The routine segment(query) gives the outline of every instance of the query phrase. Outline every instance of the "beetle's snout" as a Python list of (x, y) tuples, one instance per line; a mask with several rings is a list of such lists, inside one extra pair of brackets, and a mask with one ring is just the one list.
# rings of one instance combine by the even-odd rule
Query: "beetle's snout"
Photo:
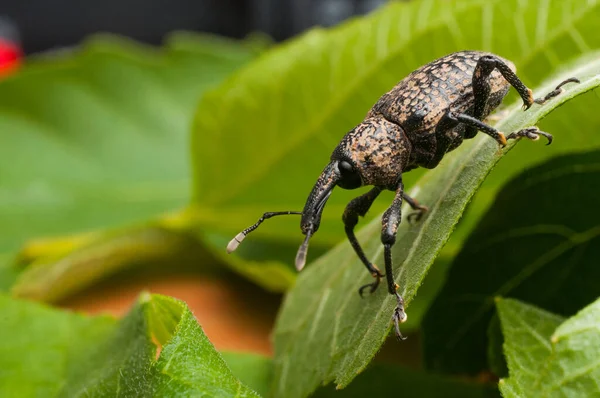
[(336, 160), (328, 164), (319, 177), (310, 194), (307, 200), (302, 214), (301, 223), (301, 227), (302, 233), (306, 236), (297, 253), (295, 264), (298, 272), (305, 266), (309, 240), (312, 235), (318, 230), (325, 205), (333, 189), (340, 178)]

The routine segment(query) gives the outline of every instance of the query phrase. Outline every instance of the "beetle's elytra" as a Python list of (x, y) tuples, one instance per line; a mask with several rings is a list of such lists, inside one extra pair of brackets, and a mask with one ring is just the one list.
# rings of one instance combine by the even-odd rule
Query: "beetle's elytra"
[(391, 250), (401, 218), (401, 205), (404, 198), (416, 212), (408, 216), (419, 220), (427, 209), (404, 192), (402, 174), (418, 167), (435, 168), (446, 153), (456, 148), (466, 139), (471, 139), (480, 131), (492, 137), (502, 146), (506, 145), (506, 140), (524, 137), (535, 140), (544, 135), (551, 144), (552, 136), (533, 127), (514, 132), (506, 136), (484, 122), (485, 118), (500, 104), (512, 85), (521, 97), (525, 111), (534, 103), (541, 104), (560, 94), (565, 83), (579, 81), (574, 78), (565, 80), (554, 90), (542, 98), (534, 99), (532, 93), (517, 76), (512, 63), (494, 54), (476, 51), (462, 51), (445, 56), (421, 67), (409, 75), (378, 100), (361, 123), (347, 133), (332, 153), (329, 163), (322, 172), (308, 197), (303, 211), (267, 212), (255, 224), (238, 234), (227, 246), (228, 253), (234, 251), (249, 232), (255, 230), (264, 220), (274, 216), (292, 214), (301, 215), (301, 231), (306, 236), (296, 255), (296, 269), (301, 270), (304, 266), (310, 237), (318, 230), (323, 209), (334, 187), (353, 189), (367, 185), (375, 186), (370, 191), (352, 200), (342, 214), (347, 236), (355, 252), (374, 278), (373, 282), (360, 288), (360, 295), (367, 287), (371, 293), (377, 288), (383, 275), (379, 269), (368, 260), (353, 232), (360, 216), (364, 216), (383, 189), (396, 192), (393, 201), (382, 217), (381, 241), (384, 246), (385, 274), (389, 293), (396, 296), (397, 304), (392, 317), (397, 338), (403, 339), (398, 325), (407, 319), (402, 298), (394, 281)]

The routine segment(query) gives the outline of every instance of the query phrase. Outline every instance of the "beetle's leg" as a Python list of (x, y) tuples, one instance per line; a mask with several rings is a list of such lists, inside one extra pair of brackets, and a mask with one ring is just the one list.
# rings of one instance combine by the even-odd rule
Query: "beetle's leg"
[[(496, 66), (496, 61), (488, 60), (484, 55), (477, 63), (472, 78), (472, 83), (474, 99), (473, 116), (475, 119), (482, 120), (485, 113), (485, 109), (491, 92), (491, 86), (489, 80), (490, 75)], [(464, 136), (467, 140), (475, 137), (478, 131), (478, 128), (473, 126), (467, 126)], [(512, 72), (509, 67), (505, 65), (508, 70)]]
[(394, 199), (391, 205), (385, 212), (382, 219), (382, 230), (381, 239), (384, 246), (384, 256), (386, 275), (388, 286), (388, 292), (396, 297), (397, 304), (392, 317), (394, 324), (395, 333), (397, 338), (403, 340), (404, 338), (400, 331), (399, 324), (407, 320), (407, 316), (404, 307), (404, 298), (397, 292), (398, 286), (394, 281), (391, 249), (395, 242), (397, 230), (401, 219), (401, 208), (403, 196), (403, 184), (400, 178)]
[(569, 78), (562, 82), (552, 91), (545, 96), (541, 98), (534, 99), (534, 102), (538, 104), (543, 104), (549, 100), (559, 95), (563, 92), (562, 86), (568, 83), (580, 83), (579, 79), (575, 78)]
[[(504, 61), (497, 57), (492, 55), (483, 55), (478, 61), (474, 71), (473, 80), (473, 88), (475, 97), (474, 114), (476, 118), (481, 120), (489, 94), (489, 83), (488, 78), (494, 69), (497, 69), (508, 82), (516, 89), (523, 101), (523, 108), (528, 110), (533, 103), (542, 104), (558, 95), (563, 91), (561, 87), (565, 84), (571, 82), (579, 83), (579, 80), (575, 78), (569, 78), (562, 82), (551, 92), (542, 98), (534, 99), (532, 91), (525, 85)], [(485, 96), (486, 87), (487, 85), (487, 96)], [(480, 90), (478, 95), (476, 90)]]
[(506, 137), (503, 133), (481, 121), (471, 116), (464, 114), (455, 114), (450, 112), (445, 116), (454, 121), (462, 123), (467, 126), (475, 128), (494, 138), (501, 146), (505, 146), (508, 139), (516, 139), (522, 137), (528, 138), (532, 140), (538, 140), (540, 135), (546, 137), (548, 141), (547, 146), (551, 143), (553, 138), (551, 134), (541, 131), (536, 127), (529, 127), (510, 134)]
[(364, 289), (369, 288), (369, 292), (372, 293), (376, 290), (380, 282), (380, 279), (384, 276), (378, 268), (368, 260), (354, 233), (354, 229), (358, 222), (358, 216), (364, 217), (368, 211), (372, 204), (382, 191), (381, 187), (375, 187), (368, 192), (352, 200), (347, 206), (342, 217), (345, 227), (346, 234), (353, 248), (357, 255), (366, 267), (375, 280), (374, 282), (364, 285), (359, 288), (359, 294), (362, 296)]
[(407, 220), (411, 223), (420, 221), (424, 214), (424, 213), (428, 211), (428, 207), (420, 204), (417, 200), (411, 197), (404, 192), (403, 194), (403, 198), (410, 206), (415, 211), (411, 213), (407, 216)]
[(507, 142), (504, 134), (496, 129), (477, 119), (475, 117), (460, 113), (447, 112), (446, 117), (453, 121), (465, 124), (467, 127), (472, 128), (476, 130), (481, 131), (495, 139), (501, 146), (505, 146)]

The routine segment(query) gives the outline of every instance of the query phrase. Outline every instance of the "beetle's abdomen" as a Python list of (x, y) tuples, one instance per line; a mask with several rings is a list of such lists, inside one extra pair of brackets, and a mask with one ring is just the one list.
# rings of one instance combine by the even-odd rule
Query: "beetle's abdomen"
[[(416, 70), (400, 82), (390, 91), (382, 96), (369, 113), (370, 117), (379, 113), (388, 120), (398, 124), (405, 130), (408, 135), (434, 133), (435, 129), (446, 112), (450, 110), (460, 113), (469, 113), (474, 101), (472, 86), (473, 75), (479, 58), (489, 53), (473, 51), (464, 51), (451, 54), (430, 63)], [(491, 94), (492, 101), (488, 104), (485, 116), (501, 102), (509, 87), (508, 83), (496, 69), (490, 76)], [(514, 65), (507, 60), (509, 67), (514, 70)]]

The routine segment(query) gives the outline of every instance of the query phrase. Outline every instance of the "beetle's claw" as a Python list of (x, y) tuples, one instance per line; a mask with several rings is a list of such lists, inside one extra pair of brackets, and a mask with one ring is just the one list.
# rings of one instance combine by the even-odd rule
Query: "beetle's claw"
[(375, 281), (371, 283), (361, 286), (358, 291), (362, 299), (364, 297), (363, 294), (364, 289), (369, 288), (369, 293), (371, 294), (375, 292), (379, 285), (382, 278), (386, 276), (383, 274), (378, 270), (377, 271), (372, 274), (372, 275), (375, 279)]
[(536, 127), (530, 127), (521, 130), (517, 132), (512, 133), (506, 138), (511, 139), (517, 139), (522, 137), (527, 138), (534, 141), (539, 140), (540, 136), (544, 136), (548, 141), (546, 145), (550, 145), (553, 141), (553, 137), (551, 134), (541, 131)]
[(420, 221), (425, 213), (429, 210), (427, 206), (421, 206), (413, 212), (407, 215), (407, 221), (412, 225), (413, 225)]
[(580, 83), (580, 80), (576, 78), (572, 77), (572, 78), (567, 79), (559, 84), (556, 88), (545, 96), (540, 98), (535, 99), (534, 102), (541, 105), (544, 104), (551, 99), (563, 93), (564, 91), (565, 90), (561, 87), (568, 83)]
[(407, 319), (407, 315), (404, 308), (404, 300), (400, 294), (396, 293), (397, 305), (394, 311), (392, 318), (394, 325), (395, 334), (398, 340), (404, 340), (407, 338), (402, 335), (399, 327), (400, 323), (404, 323)]
[(364, 293), (363, 293), (366, 288), (369, 288), (369, 292), (370, 294), (374, 292), (377, 288), (379, 284), (379, 278), (377, 278), (374, 282), (361, 286), (358, 291), (361, 298), (364, 298)]
[(528, 88), (526, 89), (527, 93), (527, 99), (523, 99), (522, 111), (523, 110), (525, 111), (529, 109), (534, 102), (535, 101), (533, 95), (533, 93), (531, 89)]

